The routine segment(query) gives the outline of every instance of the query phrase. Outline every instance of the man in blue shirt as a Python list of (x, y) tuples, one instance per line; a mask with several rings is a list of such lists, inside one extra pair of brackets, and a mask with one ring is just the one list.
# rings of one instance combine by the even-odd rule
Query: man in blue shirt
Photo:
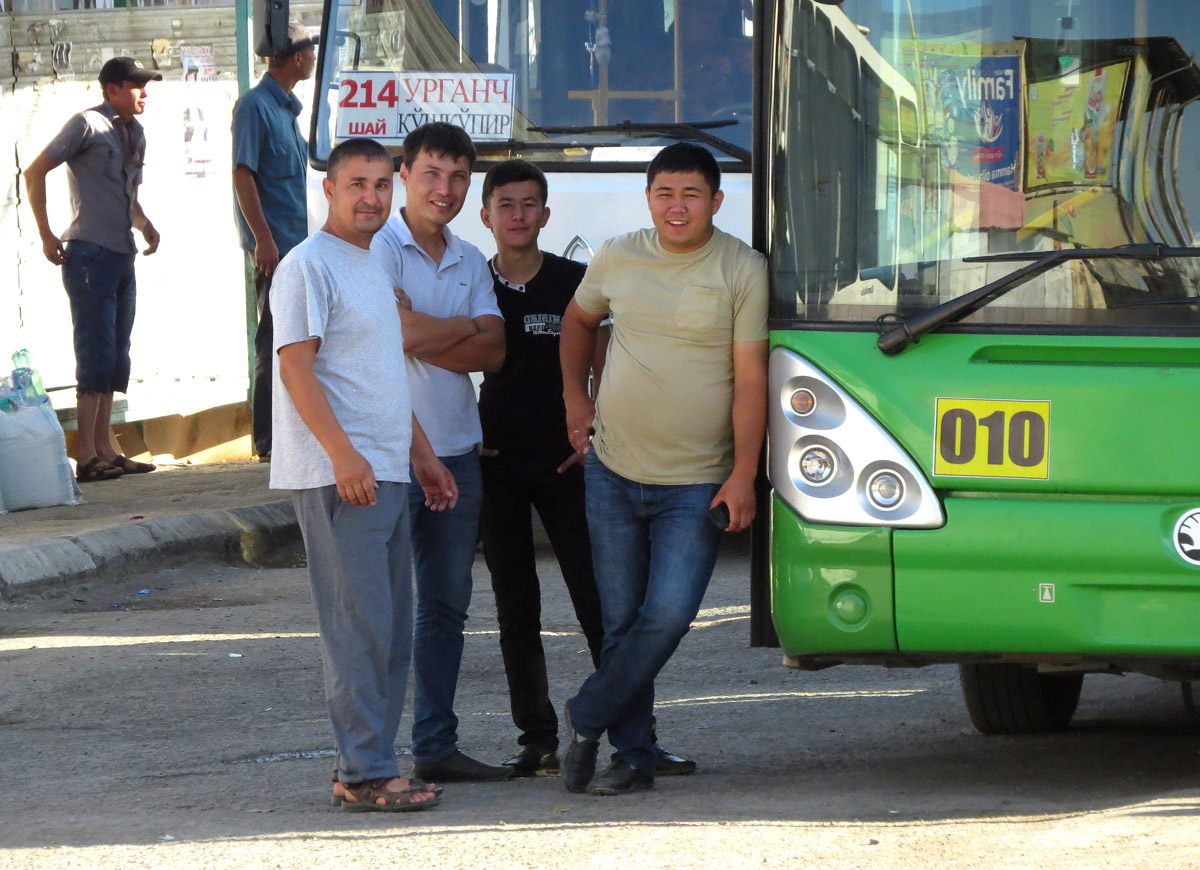
[(273, 325), (269, 306), (270, 281), (280, 259), (307, 236), (305, 161), (307, 146), (296, 120), (303, 106), (292, 92), (297, 83), (312, 77), (317, 39), (301, 24), (291, 23), (288, 32), (288, 47), (268, 61), (268, 70), (259, 84), (240, 97), (234, 108), (232, 128), (235, 215), (242, 247), (253, 261), (258, 323), (256, 332), (252, 414), (252, 447), (261, 460), (269, 460), (271, 450), (271, 392)]

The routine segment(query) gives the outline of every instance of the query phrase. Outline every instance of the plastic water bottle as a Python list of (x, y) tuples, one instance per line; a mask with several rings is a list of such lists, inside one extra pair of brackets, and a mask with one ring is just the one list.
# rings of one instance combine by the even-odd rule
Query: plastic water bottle
[(16, 397), (16, 393), (8, 376), (0, 375), (0, 412), (13, 412), (17, 410), (15, 401)]
[(12, 354), (12, 359), (14, 366), (11, 378), (15, 402), (20, 405), (31, 407), (50, 401), (44, 389), (40, 374), (30, 366), (29, 353), (25, 348)]

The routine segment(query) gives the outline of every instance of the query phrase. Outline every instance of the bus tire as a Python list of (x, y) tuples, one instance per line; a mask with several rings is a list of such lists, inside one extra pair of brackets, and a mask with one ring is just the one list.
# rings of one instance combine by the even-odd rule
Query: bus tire
[(985, 664), (972, 663), (959, 665), (961, 687), (970, 718), (976, 730), (984, 734), (1031, 734), (1061, 731), (1067, 727), (1077, 707), (1084, 675), (1080, 673), (1047, 675), (1038, 673), (1036, 666), (1016, 664)]

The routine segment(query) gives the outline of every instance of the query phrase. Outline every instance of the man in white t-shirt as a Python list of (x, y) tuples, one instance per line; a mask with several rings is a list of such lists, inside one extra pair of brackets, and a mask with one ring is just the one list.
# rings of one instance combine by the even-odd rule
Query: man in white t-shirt
[(437, 513), (422, 506), (418, 492), (411, 495), (413, 548), (417, 590), (417, 612), (413, 649), (414, 697), (413, 754), (417, 776), (438, 781), (491, 781), (509, 778), (513, 768), (481, 762), (458, 750), (457, 720), (453, 705), (463, 649), (463, 632), (470, 600), (482, 489), (479, 455), (482, 434), (470, 372), (499, 370), (504, 361), (504, 327), (486, 260), (475, 247), (457, 238), (447, 227), (465, 202), (476, 149), (462, 128), (437, 121), (418, 128), (406, 137), (400, 177), (406, 189), (405, 205), (372, 240), (372, 253), (400, 291), (405, 353), (413, 407), (439, 459), (451, 470), (458, 485), (459, 501), (454, 509)]
[(410, 460), (422, 487), (412, 487), (431, 510), (452, 510), (457, 498), (454, 479), (437, 458), (411, 410), (402, 346), (403, 335), (390, 280), (370, 255), (370, 242), (390, 211), (393, 172), (389, 152), (371, 139), (351, 139), (332, 150), (323, 187), (330, 211), (325, 227), (292, 249), (278, 266), (269, 295), (274, 318), (273, 458), (270, 487), (290, 490), (304, 541), (320, 633), (327, 706), (336, 744), (335, 801), (349, 810), (405, 811), (430, 808), (440, 801), (433, 786), (399, 774), (394, 745), (406, 693), (412, 634), (411, 552), (409, 534)]

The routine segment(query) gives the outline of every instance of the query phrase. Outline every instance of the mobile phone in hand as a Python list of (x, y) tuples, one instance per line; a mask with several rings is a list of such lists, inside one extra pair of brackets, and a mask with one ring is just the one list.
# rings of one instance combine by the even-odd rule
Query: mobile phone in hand
[(724, 531), (728, 529), (731, 520), (728, 507), (723, 501), (707, 511), (708, 518), (719, 530)]

